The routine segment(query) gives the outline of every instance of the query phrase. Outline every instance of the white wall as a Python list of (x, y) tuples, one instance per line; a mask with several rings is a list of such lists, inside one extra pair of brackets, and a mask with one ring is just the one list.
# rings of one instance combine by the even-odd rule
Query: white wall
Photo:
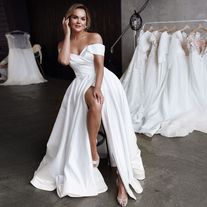
[[(198, 19), (207, 19), (207, 0), (151, 0), (145, 10), (141, 14), (141, 18), (142, 16), (144, 22), (159, 21), (179, 20)], [(124, 72), (127, 68), (129, 63), (132, 57), (134, 48), (133, 43), (133, 32), (130, 28), (129, 30), (122, 39), (122, 68)], [(139, 9), (145, 1), (143, 0), (121, 0), (122, 18), (122, 31), (129, 22), (130, 17), (133, 13), (134, 9)]]

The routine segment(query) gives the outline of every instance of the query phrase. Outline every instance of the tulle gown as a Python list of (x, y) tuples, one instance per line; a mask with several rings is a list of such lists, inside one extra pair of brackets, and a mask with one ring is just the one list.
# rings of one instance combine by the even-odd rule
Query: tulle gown
[(163, 121), (159, 130), (158, 133), (168, 137), (182, 136), (186, 136), (194, 130), (197, 130), (197, 124), (201, 119), (201, 114), (200, 109), (197, 105), (195, 95), (192, 89), (192, 79), (190, 79), (189, 54), (189, 50), (187, 42), (187, 37), (186, 33), (179, 31), (172, 34), (171, 40), (169, 48), (168, 65), (168, 74), (166, 87), (163, 94), (163, 98), (161, 101), (165, 103), (165, 112), (163, 115)]
[(192, 88), (192, 90), (195, 96), (197, 107), (198, 108), (200, 112), (197, 116), (197, 121), (195, 124), (195, 129), (199, 131), (201, 131), (207, 133), (207, 93), (206, 89), (207, 77), (207, 47), (205, 37), (204, 37), (199, 33), (198, 32), (191, 34), (188, 38), (190, 51), (189, 58), (190, 73), (190, 77)]
[[(85, 47), (79, 55), (75, 54), (71, 54), (70, 65), (77, 76), (67, 89), (54, 126), (51, 135), (47, 144), (47, 149), (46, 154), (35, 173), (31, 183), (37, 188), (50, 191), (57, 189), (57, 194), (61, 197), (68, 195), (72, 197), (93, 196), (106, 191), (107, 187), (99, 170), (93, 167), (86, 120), (87, 114), (87, 107), (84, 96), (87, 89), (91, 86), (95, 84), (95, 71), (93, 59), (94, 55), (104, 55), (104, 45), (100, 44), (92, 44)], [(104, 96), (104, 102), (102, 110), (102, 120), (106, 131), (112, 165), (117, 167), (127, 192), (132, 198), (136, 198), (130, 186), (138, 193), (141, 193), (143, 189), (139, 181), (145, 178), (145, 174), (139, 148), (136, 143), (136, 137), (132, 126), (130, 114), (125, 93), (120, 82), (116, 76), (104, 67), (104, 76), (101, 89)]]
[(207, 76), (206, 60), (207, 53), (206, 40), (202, 38), (200, 33), (197, 32), (190, 35), (189, 35), (188, 39), (190, 47), (189, 61), (190, 71), (190, 75), (192, 87), (192, 89), (197, 99), (198, 103), (201, 107), (205, 109), (207, 105), (207, 94), (206, 90)]
[(33, 53), (30, 41), (30, 35), (26, 33), (20, 34), (12, 34), (8, 33), (6, 35), (8, 42), (9, 47), (8, 64), (8, 72), (7, 79), (4, 83), (0, 84), (1, 85), (25, 85), (41, 83), (46, 82), (39, 70)]

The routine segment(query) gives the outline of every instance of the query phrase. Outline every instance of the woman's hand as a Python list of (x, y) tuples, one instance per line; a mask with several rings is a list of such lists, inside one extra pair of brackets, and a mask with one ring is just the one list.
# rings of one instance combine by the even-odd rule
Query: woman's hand
[(104, 96), (102, 94), (101, 90), (95, 87), (94, 89), (93, 87), (93, 94), (94, 98), (96, 98), (99, 104), (100, 103), (102, 105), (104, 101)]
[(65, 16), (62, 21), (63, 30), (65, 35), (70, 35), (71, 34), (71, 30), (69, 24), (69, 18), (66, 19)]

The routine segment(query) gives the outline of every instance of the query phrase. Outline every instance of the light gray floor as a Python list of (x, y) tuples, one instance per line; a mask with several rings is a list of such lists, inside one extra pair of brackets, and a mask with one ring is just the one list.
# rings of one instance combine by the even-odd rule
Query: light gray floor
[[(51, 192), (42, 191), (34, 188), (29, 182), (33, 174), (44, 154), (47, 141), (57, 114), (59, 107), (65, 91), (68, 85), (67, 81), (57, 80), (50, 80), (48, 83), (28, 86), (12, 86), (0, 87), (0, 206), (3, 207), (91, 207), (100, 207), (104, 206), (111, 207), (117, 206), (116, 200), (115, 171), (107, 166), (106, 160), (101, 161), (100, 169), (109, 188), (107, 192), (91, 198), (73, 198), (65, 197), (60, 200), (55, 191)], [(207, 134), (196, 132), (193, 133), (183, 138), (166, 138), (158, 135), (151, 138), (146, 137), (142, 135), (138, 136), (138, 143), (141, 150), (146, 173), (146, 179), (142, 182), (144, 189), (143, 195), (137, 195), (137, 201), (130, 199), (128, 206), (133, 207), (207, 207)]]

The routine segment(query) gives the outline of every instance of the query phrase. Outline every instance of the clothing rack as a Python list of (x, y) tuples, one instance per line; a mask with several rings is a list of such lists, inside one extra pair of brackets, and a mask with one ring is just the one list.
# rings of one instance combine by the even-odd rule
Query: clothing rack
[(207, 23), (207, 20), (205, 19), (199, 19), (195, 20), (185, 20), (171, 21), (166, 21), (152, 22), (148, 22), (144, 23), (143, 27), (142, 25), (142, 29), (143, 31), (146, 25), (161, 24), (168, 24), (183, 23), (196, 23), (200, 22), (201, 23), (205, 23), (203, 22)]

